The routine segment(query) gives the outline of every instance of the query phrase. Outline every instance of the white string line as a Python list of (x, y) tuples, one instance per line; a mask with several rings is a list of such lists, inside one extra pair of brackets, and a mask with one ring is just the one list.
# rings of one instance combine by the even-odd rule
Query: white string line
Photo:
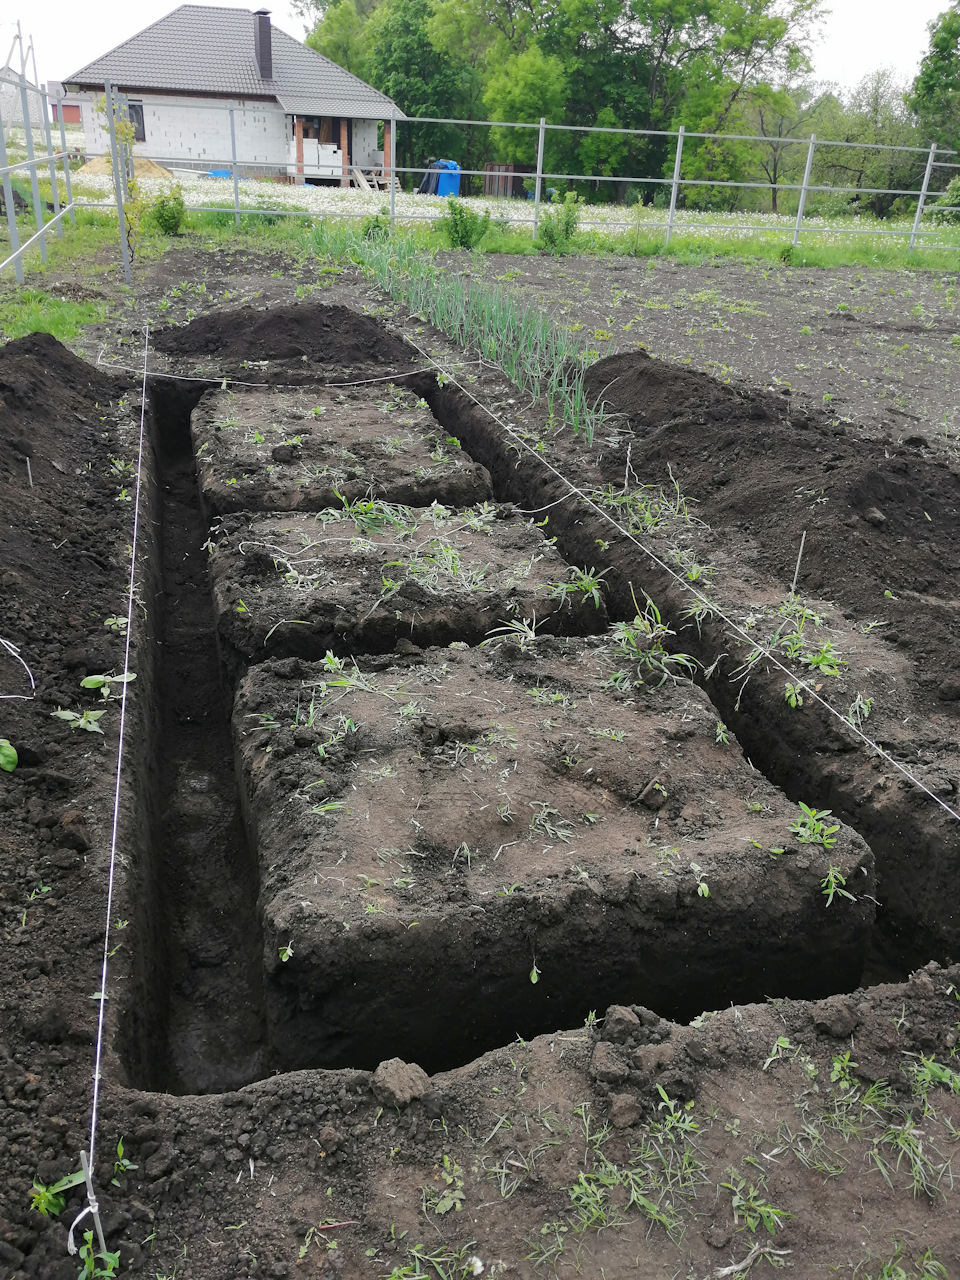
[[(162, 372), (155, 372), (154, 376), (167, 378), (180, 382), (186, 381), (193, 382), (228, 384), (251, 388), (269, 388), (277, 390), (300, 390), (305, 388), (303, 383), (287, 384), (271, 382), (249, 382), (233, 378), (228, 375), (212, 374), (208, 377)], [(325, 388), (347, 388), (383, 382), (390, 382), (424, 373), (423, 368), (409, 371), (347, 382), (322, 382), (317, 384)], [(102, 359), (103, 352), (102, 347), (97, 356), (97, 366), (107, 369), (140, 374), (140, 369), (109, 362)], [(477, 359), (463, 362), (467, 366), (475, 364), (483, 366), (487, 361), (482, 357)]]
[[(125, 677), (122, 688), (107, 889), (106, 918), (99, 995), (99, 1006), (90, 1126), (89, 1165), (94, 1168), (100, 1090), (109, 954), (110, 928), (113, 901), (118, 837), (121, 780), (124, 752), (127, 698), (129, 682)], [(130, 555), (130, 564), (123, 676), (128, 678), (130, 658), (141, 494), (147, 394), (147, 367), (150, 325), (146, 325), (142, 379), (142, 396), (137, 464), (137, 482)]]
[(716, 603), (705, 596), (622, 525), (584, 491), (577, 486), (541, 454), (532, 447), (500, 417), (474, 395), (411, 338), (407, 338), (434, 367), (457, 386), (484, 412), (499, 425), (523, 448), (609, 524), (630, 541), (679, 585), (706, 605), (755, 650), (757, 650), (796, 685), (800, 686), (815, 701), (929, 797), (956, 821), (960, 822), (960, 814), (933, 792), (905, 766), (898, 761), (817, 693), (805, 680), (783, 664), (779, 658), (726, 614)]
[(29, 667), (20, 655), (20, 650), (12, 643), (0, 636), (0, 646), (19, 662), (26, 672), (30, 682), (32, 691), (31, 695), (18, 695), (8, 694), (0, 695), (0, 700), (33, 700), (36, 696), (36, 686), (34, 677)]

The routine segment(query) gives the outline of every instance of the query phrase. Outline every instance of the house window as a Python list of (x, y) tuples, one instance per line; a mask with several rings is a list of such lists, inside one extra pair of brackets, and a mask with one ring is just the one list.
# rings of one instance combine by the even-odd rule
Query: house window
[(134, 127), (134, 132), (135, 142), (145, 142), (145, 129), (143, 108), (142, 104), (136, 104), (130, 103), (128, 107), (129, 118)]

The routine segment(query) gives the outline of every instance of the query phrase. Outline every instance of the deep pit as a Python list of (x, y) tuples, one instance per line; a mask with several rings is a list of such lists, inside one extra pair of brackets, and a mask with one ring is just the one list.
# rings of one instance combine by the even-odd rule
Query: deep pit
[[(275, 1071), (304, 1067), (369, 1066), (395, 1054), (419, 1062), (430, 1072), (451, 1068), (513, 1038), (576, 1023), (613, 1000), (642, 1002), (668, 1017), (686, 1020), (705, 1009), (775, 995), (813, 997), (854, 989), (871, 966), (871, 908), (851, 931), (838, 915), (818, 919), (820, 865), (795, 866), (781, 884), (777, 878), (787, 863), (771, 861), (754, 892), (742, 889), (716, 914), (724, 858), (711, 865), (712, 898), (702, 899), (686, 862), (662, 876), (652, 899), (637, 893), (636, 863), (619, 876), (596, 854), (591, 866), (556, 867), (527, 884), (442, 885), (451, 868), (441, 839), (426, 854), (446, 907), (439, 914), (421, 899), (405, 916), (358, 894), (332, 928), (298, 934), (296, 920), (272, 909), (265, 941), (260, 934), (274, 849), (299, 854), (310, 842), (281, 827), (266, 858), (262, 828), (281, 808), (251, 802), (250, 757), (258, 735), (230, 720), (239, 682), (264, 666), (252, 654), (218, 654), (216, 616), (208, 570), (209, 530), (197, 479), (189, 417), (207, 387), (157, 378), (151, 388), (158, 477), (163, 495), (164, 597), (158, 677), (164, 714), (159, 791), (170, 797), (154, 839), (165, 943), (150, 962), (162, 969), (172, 997), (152, 1033), (157, 1052), (149, 1072), (132, 1071), (141, 1086), (188, 1093), (225, 1090)], [(535, 508), (545, 493), (506, 460), (505, 446), (480, 427), (467, 400), (448, 386), (439, 397), (425, 383), (416, 390), (428, 396), (444, 433), (450, 432), (493, 477), (495, 498)], [(283, 762), (271, 797), (283, 806), (318, 768), (317, 737), (291, 731), (271, 745), (272, 766)], [(358, 670), (375, 681), (392, 669), (443, 662), (426, 635), (390, 658), (360, 658)], [(509, 679), (574, 700), (575, 682), (552, 684), (523, 654), (507, 655)], [(281, 686), (318, 683), (277, 631), (266, 659), (281, 660)], [(583, 563), (584, 531), (558, 513), (550, 530), (571, 563)], [(645, 770), (624, 808), (652, 825), (670, 814), (636, 801), (652, 775)], [(612, 619), (633, 616), (614, 572), (605, 597)], [(554, 764), (549, 800), (562, 794), (571, 766)], [(583, 716), (571, 708), (565, 740), (579, 748)], [(798, 878), (809, 905), (790, 918), (789, 900)], [(692, 831), (707, 809), (693, 813), (673, 818)], [(351, 873), (357, 884), (381, 880), (370, 867)], [(463, 743), (476, 747), (478, 726), (460, 726)], [(459, 835), (467, 838), (476, 820), (463, 813)], [(850, 864), (873, 874), (865, 850)], [(331, 645), (341, 660), (353, 657), (352, 645)], [(697, 690), (704, 724), (715, 712)], [(687, 862), (709, 863), (702, 844)], [(293, 881), (273, 901), (301, 893)], [(299, 696), (285, 710), (297, 725)], [(440, 724), (438, 743), (457, 738)], [(337, 791), (322, 793), (335, 814)], [(771, 788), (765, 807), (783, 803)]]
[(158, 790), (157, 823), (151, 838), (161, 954), (152, 961), (165, 972), (155, 1026), (150, 1033), (155, 1052), (145, 1057), (143, 1087), (179, 1093), (205, 1093), (235, 1088), (263, 1074), (263, 984), (256, 870), (240, 816), (229, 724), (231, 691), (222, 670), (212, 613), (206, 563), (208, 527), (199, 499), (188, 422), (195, 395), (159, 381), (151, 388), (153, 441), (160, 515), (161, 605), (155, 641), (157, 702), (160, 716), (155, 777)]

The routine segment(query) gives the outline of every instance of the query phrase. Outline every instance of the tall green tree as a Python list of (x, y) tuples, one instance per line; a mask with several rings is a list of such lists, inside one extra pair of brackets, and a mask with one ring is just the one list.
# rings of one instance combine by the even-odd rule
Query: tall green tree
[[(547, 169), (556, 172), (587, 172), (596, 177), (579, 185), (594, 198), (624, 197), (626, 185), (602, 179), (653, 176), (672, 162), (673, 143), (661, 133), (683, 123), (692, 132), (731, 131), (751, 100), (776, 97), (777, 87), (795, 80), (807, 66), (807, 47), (824, 0), (336, 0), (300, 0), (322, 16), (310, 38), (311, 45), (392, 96), (407, 113), (534, 123), (543, 115), (549, 123), (602, 128), (608, 133), (547, 132)], [(418, 131), (421, 155), (453, 150), (479, 168), (487, 142), (501, 159), (533, 163), (537, 137), (533, 130), (493, 129), (481, 145), (479, 129), (457, 134), (432, 126)], [(690, 138), (685, 151), (685, 174), (712, 180), (735, 179), (756, 165), (747, 148), (705, 145)], [(412, 125), (401, 128), (401, 139), (412, 137)]]
[[(826, 136), (833, 140), (855, 145), (817, 148), (818, 178), (833, 185), (849, 188), (851, 202), (881, 217), (912, 207), (912, 199), (894, 192), (917, 190), (921, 182), (926, 159), (915, 119), (906, 101), (906, 86), (890, 68), (883, 68), (865, 77), (831, 115)], [(877, 150), (883, 148), (917, 148), (913, 151)]]
[[(432, 12), (427, 0), (382, 0), (367, 22), (363, 34), (367, 50), (366, 60), (367, 78), (373, 86), (393, 99), (404, 113), (411, 116), (466, 118), (473, 90), (474, 71), (465, 61), (433, 47), (426, 27)], [(469, 162), (463, 167), (471, 167), (469, 145), (463, 129), (448, 125), (406, 125), (401, 123), (398, 129), (397, 162), (402, 167), (422, 166), (430, 157), (448, 156)]]
[(954, 0), (949, 8), (930, 24), (930, 47), (922, 62), (907, 99), (909, 107), (916, 113), (923, 136), (951, 149), (960, 150), (960, 0)]
[(369, 48), (367, 15), (361, 15), (356, 6), (355, 0), (340, 0), (335, 4), (329, 7), (321, 20), (306, 38), (305, 44), (362, 79), (367, 79)]

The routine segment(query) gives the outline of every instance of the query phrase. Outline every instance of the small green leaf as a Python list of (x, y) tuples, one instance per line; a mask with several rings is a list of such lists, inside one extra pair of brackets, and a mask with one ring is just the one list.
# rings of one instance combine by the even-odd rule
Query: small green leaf
[(539, 980), (540, 972), (535, 962), (530, 972), (529, 977), (532, 984), (536, 984)]
[(7, 739), (0, 738), (0, 770), (8, 772), (12, 772), (16, 769), (18, 762), (18, 754), (16, 750)]

